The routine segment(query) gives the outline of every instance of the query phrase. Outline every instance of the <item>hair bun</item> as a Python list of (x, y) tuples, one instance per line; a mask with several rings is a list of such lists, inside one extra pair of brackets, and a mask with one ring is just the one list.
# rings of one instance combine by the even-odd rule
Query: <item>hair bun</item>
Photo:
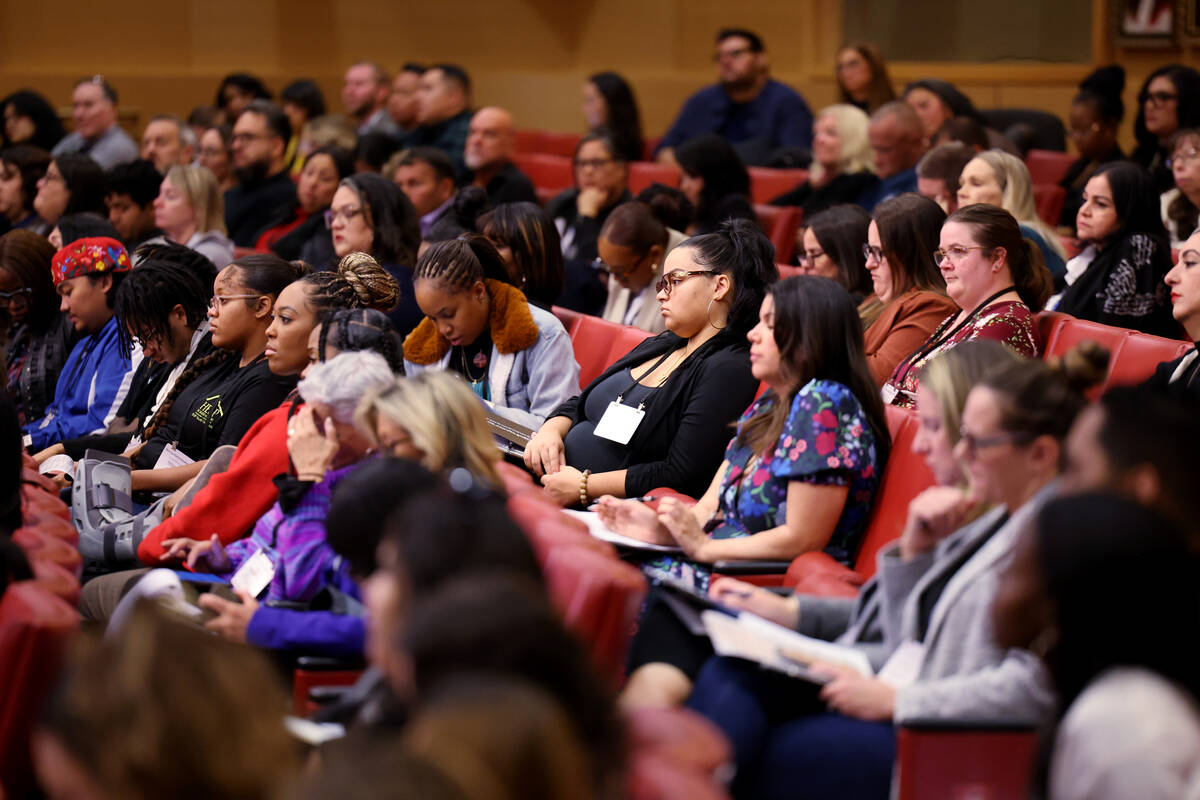
[(365, 252), (352, 252), (343, 257), (338, 264), (337, 273), (348, 284), (363, 307), (387, 311), (395, 307), (400, 298), (400, 288), (395, 278), (382, 267), (375, 258)]
[(1082, 394), (1103, 382), (1107, 376), (1111, 351), (1094, 341), (1082, 341), (1059, 357), (1049, 361), (1051, 367), (1062, 374), (1071, 389)]
[(1083, 79), (1079, 85), (1080, 89), (1094, 92), (1102, 95), (1120, 97), (1125, 87), (1126, 77), (1124, 68), (1116, 63), (1098, 68)]
[(490, 210), (491, 204), (485, 191), (479, 187), (471, 185), (459, 189), (453, 197), (451, 209), (458, 224), (467, 231), (473, 233), (478, 231), (477, 222), (479, 216)]

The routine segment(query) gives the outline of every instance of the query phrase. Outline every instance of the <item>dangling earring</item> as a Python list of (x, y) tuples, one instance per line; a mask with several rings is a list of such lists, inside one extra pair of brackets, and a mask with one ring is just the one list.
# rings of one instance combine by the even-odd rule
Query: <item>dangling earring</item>
[(727, 325), (718, 326), (712, 322), (711, 317), (711, 307), (714, 300), (710, 299), (708, 306), (706, 308), (706, 318), (710, 326), (714, 327), (717, 331), (723, 330)]

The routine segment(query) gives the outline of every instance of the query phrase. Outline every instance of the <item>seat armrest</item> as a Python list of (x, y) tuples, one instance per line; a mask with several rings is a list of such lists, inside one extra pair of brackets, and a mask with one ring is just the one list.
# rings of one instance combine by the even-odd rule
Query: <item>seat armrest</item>
[(855, 596), (864, 582), (862, 575), (837, 561), (824, 552), (809, 552), (801, 555), (792, 561), (783, 584), (793, 588), (799, 593), (826, 596)]
[(1037, 726), (1030, 722), (996, 719), (991, 720), (985, 719), (964, 720), (937, 718), (912, 718), (899, 723), (900, 728), (919, 733), (928, 732), (932, 733), (951, 732), (968, 734), (973, 733), (1031, 733), (1037, 730)]
[(785, 574), (791, 562), (779, 560), (738, 560), (736, 561), (719, 561), (714, 563), (712, 572), (732, 576), (758, 574)]
[(349, 686), (340, 686), (323, 685), (311, 687), (308, 692), (308, 698), (311, 703), (320, 706), (328, 705), (338, 701), (353, 687)]
[(365, 662), (361, 659), (328, 657), (330, 656), (302, 655), (296, 658), (295, 667), (297, 669), (314, 672), (346, 671), (353, 670), (360, 670), (365, 668)]

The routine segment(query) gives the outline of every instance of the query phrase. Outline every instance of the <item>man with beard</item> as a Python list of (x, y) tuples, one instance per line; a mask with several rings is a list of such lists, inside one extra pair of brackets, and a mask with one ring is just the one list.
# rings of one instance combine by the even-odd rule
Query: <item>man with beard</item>
[(471, 90), (470, 76), (461, 67), (451, 64), (434, 64), (420, 78), (418, 90), (417, 118), (418, 126), (409, 139), (411, 145), (436, 147), (447, 154), (459, 174), (464, 170), (464, 152), (471, 116), (470, 106)]
[(292, 218), (298, 203), (295, 186), (288, 173), (285, 152), (291, 133), (291, 125), (284, 111), (274, 103), (264, 100), (254, 100), (249, 103), (239, 116), (233, 130), (232, 142), (233, 164), (239, 184), (224, 195), (226, 225), (230, 237), (237, 247), (253, 247), (259, 235), (265, 230)]
[(348, 114), (357, 125), (358, 137), (371, 133), (381, 133), (399, 139), (399, 130), (387, 112), (387, 103), (390, 92), (390, 80), (385, 70), (377, 64), (369, 62), (359, 62), (350, 66), (345, 73), (342, 94), (342, 100)]
[(497, 107), (486, 107), (475, 113), (471, 120), (465, 147), (465, 164), (468, 171), (463, 177), (462, 185), (473, 185), (484, 189), (492, 206), (516, 202), (538, 202), (532, 182), (510, 161), (516, 148), (512, 116), (507, 110)]
[(766, 166), (781, 148), (810, 148), (813, 120), (810, 109), (799, 94), (788, 86), (769, 78), (769, 65), (762, 40), (753, 32), (742, 29), (723, 29), (716, 37), (717, 48), (713, 57), (718, 69), (718, 84), (704, 88), (688, 99), (660, 144), (656, 156), (659, 162), (674, 164), (673, 148), (701, 134), (715, 133), (728, 140), (746, 165)]

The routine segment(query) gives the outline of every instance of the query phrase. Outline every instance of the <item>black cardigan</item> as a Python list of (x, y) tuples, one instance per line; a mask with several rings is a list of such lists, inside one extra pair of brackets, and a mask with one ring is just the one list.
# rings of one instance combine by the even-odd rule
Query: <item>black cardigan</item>
[[(732, 424), (751, 403), (760, 385), (751, 373), (746, 340), (730, 341), (719, 336), (709, 341), (684, 361), (658, 390), (652, 393), (644, 409), (646, 414), (630, 442), (622, 468), (626, 469), (625, 492), (628, 497), (641, 496), (656, 488), (668, 487), (698, 499), (708, 488), (723, 458), (724, 450), (733, 433)], [(683, 346), (685, 340), (669, 331), (642, 342), (585, 388), (582, 394), (563, 403), (550, 415), (571, 418), (573, 426), (584, 419), (587, 394), (609, 375), (643, 363)]]
[(1143, 385), (1156, 389), (1186, 405), (1200, 406), (1200, 358), (1192, 358), (1189, 366), (1176, 382), (1172, 383), (1170, 379), (1183, 360), (1196, 352), (1194, 350), (1174, 360), (1160, 363), (1151, 377), (1146, 380)]

